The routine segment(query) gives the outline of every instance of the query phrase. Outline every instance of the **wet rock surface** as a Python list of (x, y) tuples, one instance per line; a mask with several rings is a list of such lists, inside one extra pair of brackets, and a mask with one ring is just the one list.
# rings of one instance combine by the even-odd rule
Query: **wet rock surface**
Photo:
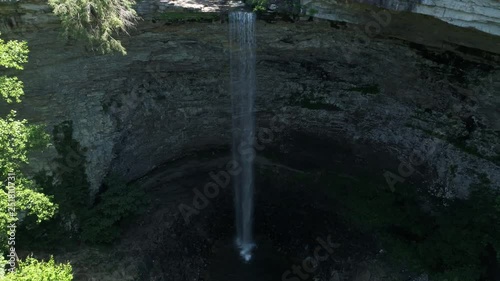
[[(414, 17), (409, 24), (395, 24), (378, 35), (367, 39), (362, 30), (346, 23), (321, 21), (287, 23), (279, 21), (259, 21), (257, 28), (257, 119), (259, 144), (289, 156), (276, 165), (289, 165), (296, 170), (326, 163), (372, 169), (381, 179), (388, 170), (409, 182), (417, 182), (436, 195), (446, 197), (467, 197), (469, 186), (488, 180), (490, 188), (499, 188), (500, 178), (500, 74), (497, 38), (436, 24), (438, 31), (450, 31), (449, 38), (438, 38), (439, 34), (425, 34), (436, 22), (429, 20), (418, 24)], [(19, 76), (26, 86), (24, 102), (17, 109), (20, 116), (33, 122), (48, 124), (48, 131), (65, 121), (72, 121), (74, 138), (85, 150), (85, 171), (92, 192), (97, 192), (106, 174), (114, 174), (128, 182), (149, 181), (144, 187), (156, 200), (137, 228), (129, 232), (123, 242), (129, 254), (140, 259), (137, 275), (144, 280), (201, 280), (209, 265), (214, 245), (233, 235), (232, 198), (229, 192), (220, 196), (187, 225), (178, 208), (181, 201), (192, 204), (194, 187), (202, 187), (209, 177), (205, 172), (227, 163), (228, 157), (216, 163), (210, 162), (223, 150), (229, 156), (231, 119), (230, 111), (228, 26), (219, 22), (176, 24), (144, 22), (128, 37), (122, 37), (129, 56), (88, 54), (78, 43), (61, 38), (57, 22), (19, 25), (11, 22), (5, 37), (27, 40), (30, 48), (30, 62)], [(385, 276), (371, 267), (357, 266), (364, 260), (371, 260), (379, 249), (372, 248), (368, 238), (360, 236), (338, 221), (319, 193), (310, 192), (310, 186), (284, 193), (285, 186), (273, 185), (259, 199), (257, 231), (271, 241), (292, 263), (300, 262), (309, 255), (317, 237), (332, 232), (338, 239), (340, 256), (336, 268), (318, 268), (319, 276), (345, 280), (354, 275), (363, 280)], [(48, 163), (57, 156), (54, 148), (32, 157), (32, 169), (49, 170)], [(193, 163), (177, 163), (178, 159), (194, 159)], [(166, 169), (172, 163), (179, 166), (177, 170)], [(409, 173), (408, 162), (416, 169)], [(152, 175), (164, 171), (156, 178)]]
[[(278, 184), (290, 174), (298, 173), (281, 166), (269, 166), (270, 161), (261, 158), (259, 162), (268, 163), (263, 165), (257, 164), (259, 171), (257, 176), (256, 193), (255, 236), (258, 249), (254, 252), (255, 266), (265, 261), (272, 262), (273, 266), (260, 265), (257, 270), (252, 270), (252, 263), (246, 266), (235, 251), (233, 243), (235, 233), (232, 186), (221, 189), (216, 197), (202, 199), (193, 189), (205, 194), (202, 187), (214, 179), (209, 175), (227, 161), (227, 156), (216, 160), (210, 168), (204, 165), (199, 166), (200, 173), (171, 178), (160, 183), (158, 180), (166, 174), (159, 171), (144, 179), (141, 184), (155, 199), (147, 214), (138, 219), (140, 226), (129, 228), (119, 248), (129, 249), (131, 255), (138, 257), (137, 272), (139, 280), (228, 280), (235, 277), (239, 280), (269, 280), (281, 279), (284, 274), (294, 266), (313, 268), (303, 272), (308, 275), (307, 280), (327, 280), (335, 274), (342, 276), (343, 280), (356, 275), (359, 270), (358, 265), (376, 259), (378, 248), (372, 237), (348, 226), (335, 214), (336, 208), (324, 194), (320, 186), (306, 186), (302, 183), (291, 184)], [(193, 207), (199, 204), (194, 215), (185, 216), (179, 210), (181, 203)], [(321, 255), (326, 258), (320, 263), (310, 262), (317, 248), (321, 248)], [(173, 170), (177, 170), (185, 161), (178, 161), (170, 166)], [(373, 271), (374, 266), (372, 263), (368, 268)], [(394, 280), (388, 277), (380, 280)]]

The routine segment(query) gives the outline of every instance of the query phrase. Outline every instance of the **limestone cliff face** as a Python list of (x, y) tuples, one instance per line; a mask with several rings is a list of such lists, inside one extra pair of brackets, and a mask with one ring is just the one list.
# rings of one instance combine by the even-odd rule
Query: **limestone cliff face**
[(414, 12), (439, 18), (454, 25), (474, 28), (490, 34), (500, 35), (500, 2), (493, 0), (462, 0), (458, 1), (444, 0), (425, 0), (418, 5), (416, 5)]
[(494, 35), (500, 35), (500, 2), (493, 0), (416, 0), (412, 1), (400, 0), (384, 0), (380, 1), (370, 0), (302, 0), (301, 3), (310, 9), (315, 9), (314, 16), (316, 17), (335, 20), (344, 20), (356, 23), (362, 23), (362, 18), (354, 16), (352, 11), (358, 9), (364, 9), (357, 4), (364, 4), (379, 7), (396, 11), (402, 11), (431, 16), (453, 25), (476, 29)]
[[(374, 167), (383, 178), (385, 169), (397, 174), (399, 165), (408, 161), (416, 151), (424, 151), (425, 159), (407, 179), (423, 181), (436, 193), (447, 196), (466, 196), (469, 185), (480, 182), (486, 176), (496, 188), (500, 182), (500, 83), (499, 56), (494, 51), (500, 40), (481, 34), (431, 22), (451, 36), (445, 39), (423, 36), (428, 19), (420, 18), (424, 30), (416, 28), (410, 35), (395, 22), (376, 37), (367, 38), (359, 29), (328, 22), (258, 23), (257, 32), (258, 125), (266, 129), (273, 117), (286, 121), (286, 129), (276, 135), (272, 144), (286, 151), (287, 144), (298, 133), (330, 140), (332, 146), (351, 147), (353, 159), (363, 159), (364, 165)], [(46, 15), (48, 21), (42, 25), (20, 19), (29, 7), (3, 18), (5, 35), (9, 38), (27, 40), (30, 48), (30, 61), (19, 77), (25, 82), (26, 97), (18, 109), (21, 116), (33, 121), (46, 123), (50, 128), (64, 121), (73, 121), (73, 137), (85, 149), (86, 171), (93, 194), (97, 191), (105, 175), (111, 172), (129, 181), (139, 178), (163, 164), (198, 151), (230, 146), (231, 123), (230, 108), (227, 25), (219, 22), (168, 25), (143, 21), (130, 36), (122, 38), (129, 55), (95, 55), (87, 53), (77, 42), (69, 42), (62, 38), (56, 20), (41, 6), (29, 10)], [(33, 158), (32, 168), (48, 169), (47, 162), (57, 154), (54, 149)], [(425, 141), (435, 144), (435, 149), (430, 150), (422, 145)], [(16, 24), (9, 24), (10, 17), (16, 19)]]

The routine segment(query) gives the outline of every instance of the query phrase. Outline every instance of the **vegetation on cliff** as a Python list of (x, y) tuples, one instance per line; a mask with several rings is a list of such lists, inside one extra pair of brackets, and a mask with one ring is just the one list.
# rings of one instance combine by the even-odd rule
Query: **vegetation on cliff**
[[(16, 112), (12, 110), (5, 118), (0, 118), (0, 176), (2, 180), (0, 184), (0, 233), (1, 250), (7, 254), (8, 259), (4, 261), (4, 254), (0, 260), (3, 269), (8, 264), (7, 275), (3, 277), (4, 271), (0, 271), (3, 280), (72, 280), (71, 267), (67, 265), (56, 265), (53, 260), (46, 262), (40, 262), (33, 258), (27, 258), (24, 262), (18, 259), (16, 251), (16, 230), (20, 221), (30, 217), (38, 223), (47, 220), (53, 216), (57, 209), (57, 205), (52, 202), (51, 197), (44, 194), (39, 186), (32, 180), (22, 174), (22, 165), (28, 163), (28, 151), (48, 144), (48, 137), (41, 126), (31, 125), (25, 119), (21, 120), (17, 119)], [(19, 70), (23, 70), (23, 64), (27, 62), (28, 56), (27, 43), (13, 40), (6, 42), (0, 39), (0, 65), (4, 69), (11, 68)], [(0, 77), (0, 92), (3, 98), (7, 103), (20, 102), (23, 94), (23, 84), (15, 77), (4, 75)]]
[(53, 12), (60, 18), (66, 35), (83, 39), (88, 45), (90, 49), (98, 52), (105, 53), (116, 51), (126, 54), (126, 50), (121, 43), (116, 37), (119, 33), (126, 33), (135, 23), (138, 19), (137, 13), (132, 7), (136, 2), (131, 0), (49, 0), (49, 5), (53, 8)]

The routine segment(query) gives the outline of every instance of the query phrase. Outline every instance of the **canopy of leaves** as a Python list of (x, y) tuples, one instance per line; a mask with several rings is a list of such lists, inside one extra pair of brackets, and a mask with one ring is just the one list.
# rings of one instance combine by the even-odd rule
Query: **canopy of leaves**
[[(36, 217), (36, 221), (39, 223), (52, 217), (55, 213), (57, 206), (51, 202), (51, 198), (40, 191), (34, 182), (24, 176), (21, 172), (21, 165), (28, 163), (28, 150), (48, 144), (48, 136), (43, 130), (43, 126), (29, 125), (26, 120), (17, 120), (16, 113), (13, 109), (5, 118), (0, 118), (0, 176), (2, 180), (0, 184), (0, 236), (1, 248), (6, 247), (7, 232), (9, 224), (18, 220), (18, 212)], [(69, 281), (73, 279), (71, 266), (67, 264), (55, 264), (53, 258), (46, 262), (29, 257), (24, 261), (20, 261), (16, 270), (5, 275), (3, 268), (6, 262), (4, 258), (0, 255), (0, 280), (5, 281)], [(23, 70), (22, 64), (26, 63), (28, 58), (28, 50), (26, 42), (10, 41), (6, 42), (0, 39), (0, 67)], [(4, 76), (0, 76), (0, 94), (7, 103), (20, 102), (20, 98), (23, 94), (23, 84), (15, 77)], [(15, 176), (10, 176), (13, 171)]]
[[(29, 51), (26, 42), (21, 42), (14, 40), (6, 42), (0, 38), (0, 65), (6, 68), (14, 68), (19, 70), (23, 70), (23, 64), (27, 62)], [(9, 77), (4, 75), (0, 77), (0, 95), (9, 103), (14, 102), (12, 101), (20, 102), (20, 97), (24, 94), (23, 90), (23, 86), (22, 82), (17, 79), (17, 77)]]
[(17, 77), (14, 77), (0, 76), (0, 94), (7, 102), (8, 103), (12, 103), (13, 101), (20, 102), (20, 97), (24, 94), (23, 89), (23, 85), (22, 81), (19, 81)]
[[(0, 235), (0, 240), (3, 246), (8, 245), (3, 241), (6, 239), (7, 225), (17, 220), (16, 214), (20, 212), (27, 215), (32, 215), (36, 217), (36, 221), (40, 222), (53, 216), (57, 208), (57, 206), (51, 202), (51, 198), (40, 192), (35, 183), (24, 176), (21, 172), (21, 165), (28, 163), (28, 159), (27, 154), (29, 150), (38, 146), (42, 146), (48, 144), (48, 135), (43, 131), (43, 127), (34, 125), (29, 125), (26, 120), (18, 120), (16, 117), (16, 112), (12, 110), (5, 118), (0, 118), (0, 176), (2, 180), (0, 183), (0, 232), (6, 235)], [(6, 68), (23, 69), (22, 64), (27, 62), (28, 51), (26, 42), (11, 41), (5, 42), (0, 39), (0, 66)], [(16, 77), (12, 77), (0, 76), (0, 92), (3, 98), (8, 102), (16, 101), (20, 103), (20, 98), (23, 93), (22, 84)], [(15, 200), (13, 200), (15, 208), (14, 217), (9, 211), (9, 190), (7, 184), (8, 176), (12, 171), (17, 175), (9, 180), (16, 189), (11, 189), (11, 198), (15, 194)]]
[(133, 0), (49, 0), (49, 4), (53, 9), (54, 13), (61, 19), (63, 26), (66, 35), (84, 39), (89, 45), (92, 50), (98, 51), (104, 53), (116, 51), (126, 54), (126, 52), (120, 41), (114, 37), (121, 32), (126, 33), (129, 28), (133, 26), (138, 19), (136, 11), (132, 8), (135, 3)]
[(56, 264), (52, 256), (49, 261), (39, 261), (36, 259), (31, 257), (27, 257), (25, 261), (20, 261), (18, 268), (12, 273), (7, 273), (2, 280), (3, 281), (69, 281), (73, 280), (72, 269), (71, 265), (69, 263), (63, 264)]
[(28, 56), (29, 51), (26, 42), (20, 42), (16, 40), (13, 40), (6, 42), (0, 38), (0, 65), (9, 68), (13, 68), (21, 70), (23, 69), (22, 63), (23, 64), (27, 62)]

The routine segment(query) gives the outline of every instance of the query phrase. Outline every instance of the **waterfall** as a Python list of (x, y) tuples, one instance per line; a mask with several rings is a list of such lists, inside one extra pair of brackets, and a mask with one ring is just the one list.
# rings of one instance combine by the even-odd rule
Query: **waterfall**
[(255, 14), (248, 12), (231, 12), (229, 16), (230, 26), (230, 68), (232, 104), (233, 136), (233, 159), (242, 170), (234, 176), (236, 230), (237, 234), (236, 242), (242, 256), (248, 262), (252, 256), (252, 250), (255, 246), (252, 233), (253, 219), (254, 162), (255, 152), (253, 148), (255, 131), (255, 112), (254, 108), (255, 98)]

